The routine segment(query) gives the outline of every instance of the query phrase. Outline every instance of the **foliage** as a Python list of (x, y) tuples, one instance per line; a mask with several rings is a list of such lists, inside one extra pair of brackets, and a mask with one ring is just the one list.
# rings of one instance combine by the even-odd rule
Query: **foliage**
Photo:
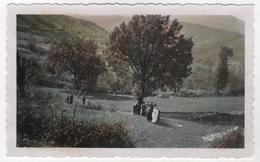
[(121, 121), (112, 123), (108, 123), (93, 121), (82, 121), (76, 120), (74, 121), (66, 117), (65, 111), (61, 111), (60, 113), (54, 113), (50, 115), (43, 114), (39, 114), (27, 108), (28, 109), (19, 109), (17, 115), (17, 147), (35, 147), (44, 146), (67, 147), (134, 147), (134, 146), (129, 137), (126, 128), (125, 123)]
[(230, 71), (229, 84), (230, 82), (229, 89), (229, 94), (232, 95), (244, 95), (244, 88), (245, 90), (244, 83), (244, 66), (242, 65), (237, 66), (233, 65), (232, 67), (231, 65)]
[(32, 59), (30, 59), (26, 57), (20, 56), (19, 52), (17, 55), (17, 83), (19, 90), (18, 88), (19, 96), (21, 97), (25, 97), (26, 95), (27, 86), (35, 81), (37, 77), (37, 75), (39, 75), (41, 71), (41, 68), (37, 62)]
[(132, 92), (133, 96), (137, 96), (136, 97), (140, 96), (141, 92), (141, 88), (140, 84), (134, 83), (132, 90)]
[(231, 132), (223, 136), (222, 140), (220, 141), (216, 144), (216, 148), (244, 148), (244, 135), (243, 137), (241, 129), (236, 129)]
[(141, 87), (141, 92), (140, 100), (142, 100), (147, 88), (147, 83), (151, 82), (155, 82), (159, 84), (175, 87), (176, 84), (182, 82), (182, 78), (187, 77), (191, 72), (192, 55), (191, 51), (193, 46), (192, 38), (187, 38), (182, 34), (180, 32), (182, 27), (176, 19), (170, 25), (169, 16), (153, 15), (134, 15), (128, 24), (123, 23), (118, 27), (115, 28), (110, 36), (108, 57), (109, 61), (113, 66), (116, 71), (120, 71), (126, 73), (131, 73), (134, 79)]
[(53, 43), (50, 49), (50, 52), (48, 56), (49, 69), (54, 73), (59, 72), (65, 72), (63, 71), (69, 72), (73, 75), (73, 79), (74, 85), (76, 89), (80, 89), (81, 86), (86, 86), (85, 89), (91, 89), (95, 87), (97, 82), (98, 76), (100, 74), (105, 70), (104, 65), (100, 57), (96, 54), (97, 46), (93, 40), (89, 40), (80, 36), (75, 37), (70, 40), (58, 40)]
[[(125, 137), (127, 136), (127, 132), (126, 130), (123, 122), (111, 123), (107, 123), (95, 122), (95, 123), (79, 121), (74, 122), (71, 120), (64, 119), (61, 123), (57, 123), (53, 126), (55, 130), (50, 138), (54, 140), (56, 146), (60, 146), (79, 147), (133, 147), (129, 140), (128, 142)], [(60, 130), (61, 126), (65, 126), (62, 129), (61, 128)]]
[(219, 54), (220, 61), (217, 70), (217, 75), (216, 88), (217, 94), (220, 94), (220, 90), (221, 90), (226, 87), (227, 84), (229, 79), (229, 71), (228, 64), (229, 58), (233, 56), (233, 49), (228, 47), (221, 47), (221, 50)]
[(117, 76), (116, 77), (115, 73), (112, 72), (108, 70), (106, 71), (99, 76), (97, 84), (99, 89), (97, 90), (100, 92), (105, 92), (112, 93), (110, 92), (114, 91), (114, 86), (116, 82)]
[(43, 132), (47, 131), (47, 127), (48, 125), (43, 115), (37, 115), (31, 110), (32, 109), (27, 107), (26, 110), (22, 109), (18, 109), (17, 114), (17, 134), (18, 132), (17, 145), (19, 146), (23, 146), (31, 144), (33, 144), (34, 139), (35, 140), (40, 141), (42, 137), (43, 133)]
[(199, 90), (206, 89), (209, 87), (209, 82), (210, 82), (209, 78), (211, 77), (210, 71), (207, 66), (199, 65), (201, 64), (195, 64), (197, 65), (193, 65), (193, 71), (190, 77), (188, 77), (190, 80), (191, 81), (189, 89), (190, 88), (191, 88), (195, 90)]

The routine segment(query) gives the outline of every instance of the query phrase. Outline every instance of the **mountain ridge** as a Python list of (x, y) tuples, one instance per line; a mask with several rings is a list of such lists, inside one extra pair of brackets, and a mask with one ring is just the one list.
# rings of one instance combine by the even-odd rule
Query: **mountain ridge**
[[(62, 15), (18, 15), (17, 20), (17, 31), (19, 32), (21, 29), (26, 28), (27, 32), (35, 33), (36, 31), (36, 36), (40, 34), (40, 35), (50, 37), (56, 36), (67, 37), (80, 33), (84, 35), (89, 38), (93, 39), (97, 42), (98, 46), (98, 52), (101, 53), (107, 47), (105, 47), (108, 40), (109, 32), (102, 27), (91, 20), (87, 20), (72, 16)], [(182, 32), (187, 36), (192, 36), (195, 44), (193, 50), (194, 63), (198, 63), (207, 64), (216, 63), (218, 58), (218, 54), (221, 46), (228, 46), (234, 49), (234, 57), (231, 59), (232, 61), (241, 62), (241, 58), (243, 61), (244, 53), (244, 37), (241, 33), (226, 31), (221, 29), (217, 29), (205, 26), (198, 24), (189, 23), (185, 22), (180, 22), (183, 26)], [(113, 24), (113, 27), (120, 24), (122, 22)], [(121, 16), (121, 18), (126, 18), (130, 19), (130, 17)], [(35, 26), (35, 31), (30, 29)], [(109, 19), (105, 21), (111, 21)]]
[[(241, 20), (235, 17), (227, 15), (212, 15), (208, 16), (202, 15), (197, 15), (193, 16), (187, 15), (170, 15), (170, 20), (176, 19), (180, 22), (196, 24), (212, 28), (219, 29), (231, 32), (236, 32), (241, 34), (244, 35), (244, 22)], [(99, 15), (70, 15), (73, 17), (80, 18), (86, 20), (92, 21), (98, 25), (109, 31), (110, 31), (117, 25), (121, 24), (122, 22), (126, 22), (130, 20), (132, 16), (120, 15), (105, 15), (107, 16)], [(216, 21), (212, 21), (213, 18)]]

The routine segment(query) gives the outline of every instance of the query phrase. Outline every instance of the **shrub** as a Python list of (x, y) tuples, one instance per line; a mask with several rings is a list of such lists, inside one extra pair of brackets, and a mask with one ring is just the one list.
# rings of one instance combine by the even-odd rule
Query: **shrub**
[(230, 132), (224, 135), (221, 141), (220, 141), (216, 144), (216, 148), (243, 148), (244, 146), (244, 135), (243, 137), (242, 132), (240, 128), (236, 128), (238, 129), (233, 129), (232, 132)]
[(20, 111), (20, 109), (17, 114), (17, 147), (40, 147), (44, 146), (73, 147), (112, 147), (116, 148), (127, 147), (134, 147), (134, 146), (130, 139), (124, 122), (120, 121), (118, 122), (108, 123), (93, 121), (85, 121), (75, 120), (69, 119), (67, 115), (64, 115), (64, 111), (57, 113), (49, 115), (45, 115), (34, 112), (29, 109), (25, 110)]
[(53, 140), (55, 146), (66, 147), (133, 147), (133, 145), (128, 136), (127, 137), (127, 132), (125, 126), (123, 122), (109, 123), (94, 122), (94, 123), (90, 122), (76, 121), (65, 119), (62, 123), (58, 123), (54, 126), (54, 130), (52, 135), (50, 136), (49, 141)]
[(17, 109), (17, 146), (20, 147), (34, 146), (38, 146), (37, 142), (34, 141), (41, 141), (43, 133), (47, 131), (49, 123), (43, 115), (36, 114), (29, 105), (25, 104), (25, 106)]

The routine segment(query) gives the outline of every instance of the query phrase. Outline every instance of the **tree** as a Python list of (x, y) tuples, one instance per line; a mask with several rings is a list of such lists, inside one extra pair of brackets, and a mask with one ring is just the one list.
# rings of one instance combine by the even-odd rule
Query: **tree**
[(52, 73), (61, 72), (69, 72), (73, 77), (73, 81), (75, 89), (80, 89), (82, 85), (87, 86), (84, 88), (91, 89), (96, 86), (98, 75), (102, 73), (105, 69), (104, 63), (102, 62), (101, 58), (97, 55), (96, 50), (97, 52), (97, 46), (93, 40), (88, 40), (81, 36), (77, 36), (69, 40), (58, 40), (54, 41), (50, 48), (50, 52), (48, 56), (48, 63), (49, 69)]
[(140, 85), (141, 92), (138, 98), (139, 103), (141, 103), (145, 94), (147, 87), (147, 83), (155, 82), (159, 85), (166, 85), (170, 87), (173, 87), (181, 83), (183, 78), (187, 77), (191, 73), (192, 53), (193, 43), (192, 38), (186, 38), (181, 32), (182, 26), (176, 19), (170, 23), (169, 16), (153, 15), (134, 15), (128, 24), (124, 23), (114, 29), (110, 36), (108, 58), (113, 67), (118, 71), (122, 71), (125, 73), (130, 73), (133, 78), (135, 83)]
[(219, 96), (221, 90), (226, 87), (227, 84), (229, 79), (229, 71), (228, 64), (229, 58), (233, 56), (233, 49), (228, 47), (221, 47), (221, 52), (220, 50), (219, 57), (220, 61), (217, 70), (217, 75), (216, 88), (216, 92)]
[(19, 92), (20, 97), (25, 97), (26, 95), (26, 86), (33, 82), (33, 81), (36, 77), (41, 71), (41, 69), (39, 65), (32, 59), (31, 59), (24, 57), (20, 56), (19, 52), (17, 55), (17, 83), (19, 90), (20, 94)]
[(232, 95), (244, 95), (244, 67), (243, 63), (239, 63), (241, 64), (236, 64), (231, 66), (230, 71), (229, 84), (230, 82), (229, 87), (229, 91), (230, 89), (229, 94)]
[(213, 65), (212, 64), (208, 66), (208, 70), (207, 83), (207, 89), (210, 94), (214, 91), (211, 90), (214, 89), (214, 81), (215, 79), (214, 78), (215, 76), (213, 72)]

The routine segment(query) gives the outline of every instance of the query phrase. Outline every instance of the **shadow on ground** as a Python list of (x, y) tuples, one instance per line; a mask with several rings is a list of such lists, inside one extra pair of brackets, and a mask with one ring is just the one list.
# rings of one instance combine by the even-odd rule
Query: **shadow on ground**
[(167, 127), (168, 127), (172, 128), (172, 124), (171, 126), (168, 121), (166, 120), (168, 119), (160, 119), (156, 124), (160, 126)]

